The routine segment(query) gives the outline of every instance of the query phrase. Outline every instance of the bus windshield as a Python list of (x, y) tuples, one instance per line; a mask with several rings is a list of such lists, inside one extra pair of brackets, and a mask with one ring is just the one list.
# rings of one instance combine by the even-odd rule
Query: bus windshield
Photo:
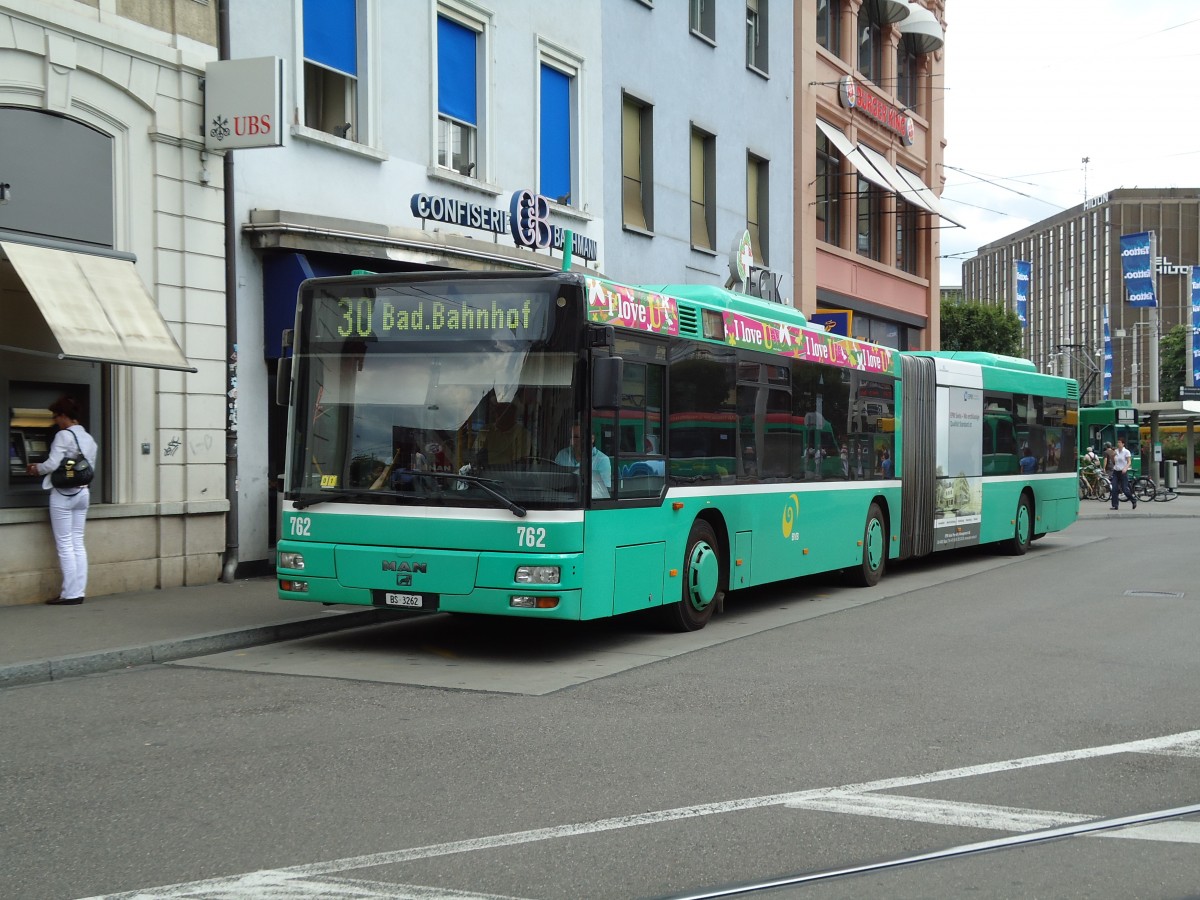
[(555, 304), (560, 284), (511, 280), (444, 283), (432, 281), (365, 288), (339, 283), (324, 287), (318, 281), (303, 297), (301, 352), (295, 358), (294, 452), (288, 496), (305, 506), (331, 499), (352, 503), (506, 507), (523, 516), (526, 508), (577, 507), (585, 496), (578, 466), (559, 454), (571, 445), (572, 424), (580, 421), (579, 356), (571, 337), (580, 331), (563, 320), (578, 304)]

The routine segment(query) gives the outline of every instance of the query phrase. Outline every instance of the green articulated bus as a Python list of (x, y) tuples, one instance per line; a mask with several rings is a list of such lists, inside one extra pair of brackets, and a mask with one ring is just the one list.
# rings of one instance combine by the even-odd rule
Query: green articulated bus
[(285, 491), (277, 555), (279, 595), (289, 600), (585, 621), (654, 608), (681, 631), (702, 628), (733, 591), (837, 569), (864, 586), (877, 583), (889, 561), (980, 543), (997, 543), (1020, 555), (1036, 537), (1068, 526), (1079, 514), (1075, 463), (1077, 382), (1038, 373), (1028, 361), (983, 354), (903, 353), (809, 328), (799, 310), (706, 285), (626, 286), (579, 273), (429, 273), (312, 279), (301, 286), (292, 354), (280, 367), (279, 398), (290, 405)]

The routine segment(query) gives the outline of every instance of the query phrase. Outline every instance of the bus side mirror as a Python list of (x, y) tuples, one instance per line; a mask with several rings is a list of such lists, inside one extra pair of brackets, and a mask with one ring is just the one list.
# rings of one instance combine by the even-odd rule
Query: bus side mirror
[(290, 403), (290, 393), (293, 357), (287, 355), (287, 350), (293, 346), (294, 329), (285, 329), (282, 334), (281, 347), (281, 355), (278, 361), (275, 390), (275, 401), (277, 405), (287, 407)]
[(592, 407), (600, 409), (618, 409), (621, 404), (621, 391), (623, 383), (623, 358), (619, 357), (606, 356), (592, 358)]

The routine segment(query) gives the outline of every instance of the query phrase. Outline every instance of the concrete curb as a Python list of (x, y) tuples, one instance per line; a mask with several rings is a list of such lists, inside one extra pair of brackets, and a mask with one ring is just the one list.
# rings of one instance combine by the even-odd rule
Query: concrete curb
[(49, 659), (0, 664), (0, 688), (48, 682), (136, 666), (159, 663), (305, 637), (394, 620), (401, 617), (391, 610), (370, 608), (313, 618), (160, 641), (144, 645), (129, 646)]

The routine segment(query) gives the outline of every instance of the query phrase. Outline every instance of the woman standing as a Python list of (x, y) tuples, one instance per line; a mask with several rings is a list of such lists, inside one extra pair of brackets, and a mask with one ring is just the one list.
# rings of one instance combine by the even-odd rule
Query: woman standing
[(70, 397), (62, 396), (49, 406), (59, 430), (52, 441), (47, 459), (41, 463), (28, 465), (27, 473), (31, 475), (43, 475), (42, 488), (52, 490), (49, 503), (51, 524), (56, 543), (63, 579), (60, 597), (46, 601), (49, 605), (77, 605), (84, 602), (88, 575), (88, 561), (84, 541), (86, 517), (90, 502), (89, 486), (67, 489), (53, 487), (50, 475), (64, 459), (82, 453), (94, 470), (98, 449), (96, 442), (78, 422), (81, 412), (79, 404)]

